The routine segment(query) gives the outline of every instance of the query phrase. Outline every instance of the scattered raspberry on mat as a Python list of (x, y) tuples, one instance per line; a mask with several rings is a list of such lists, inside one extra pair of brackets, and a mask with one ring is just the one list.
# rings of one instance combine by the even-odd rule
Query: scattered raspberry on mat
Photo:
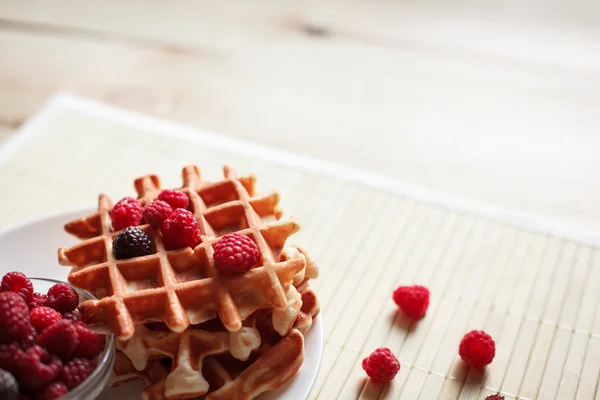
[(505, 400), (505, 397), (499, 394), (494, 394), (486, 397), (485, 400)]
[(32, 301), (33, 289), (33, 284), (23, 273), (14, 271), (16, 272), (10, 272), (3, 276), (2, 280), (0, 284), (0, 292), (11, 291), (17, 293), (28, 303)]
[(79, 302), (79, 296), (71, 286), (65, 283), (57, 283), (50, 288), (48, 292), (48, 306), (52, 308), (61, 313), (72, 312), (78, 306)]
[(184, 248), (185, 247), (191, 247), (193, 248), (200, 243), (201, 239), (197, 220), (191, 212), (187, 210), (179, 208), (174, 210), (172, 214), (163, 222), (161, 229), (165, 246), (168, 250)]
[(37, 400), (53, 400), (58, 399), (63, 396), (67, 394), (69, 390), (64, 383), (60, 382), (54, 382), (44, 389), (39, 396)]
[(62, 319), (43, 330), (38, 339), (38, 344), (53, 354), (57, 355), (63, 360), (69, 360), (79, 343), (79, 339), (77, 331), (75, 327), (71, 321)]
[(466, 364), (474, 368), (482, 368), (491, 363), (495, 355), (495, 343), (491, 336), (480, 330), (474, 330), (467, 333), (462, 339), (459, 346), (459, 355)]
[(150, 225), (156, 229), (160, 229), (164, 221), (170, 216), (174, 209), (166, 202), (161, 200), (156, 200), (143, 207), (142, 212), (144, 218)]
[(117, 234), (117, 236), (113, 239), (112, 246), (113, 254), (116, 259), (125, 259), (143, 256), (152, 254), (153, 250), (152, 242), (146, 232), (136, 227), (127, 227)]
[(83, 323), (75, 323), (74, 325), (79, 338), (79, 343), (74, 352), (74, 357), (81, 357), (89, 359), (93, 359), (101, 353), (104, 349), (106, 344), (106, 340), (105, 336), (92, 331), (86, 327)]
[(60, 379), (70, 390), (76, 387), (88, 377), (94, 370), (96, 365), (93, 361), (83, 358), (77, 357), (65, 364), (60, 373)]
[(394, 379), (400, 368), (400, 364), (398, 360), (388, 348), (378, 348), (362, 361), (362, 366), (371, 380), (375, 382), (388, 382)]
[(45, 328), (62, 319), (62, 315), (57, 311), (52, 308), (48, 307), (37, 307), (32, 310), (30, 314), (31, 325), (38, 331), (36, 332), (42, 332)]
[(32, 296), (32, 300), (28, 305), (29, 309), (31, 310), (37, 307), (48, 307), (48, 297), (46, 294), (42, 294), (37, 292), (34, 292)]
[(17, 399), (19, 395), (19, 389), (18, 384), (14, 376), (9, 372), (0, 368), (0, 399), (5, 400), (3, 399), (10, 400)]
[(180, 208), (187, 209), (189, 201), (187, 194), (180, 192), (174, 190), (166, 189), (159, 194), (158, 199), (165, 202), (171, 206), (173, 210)]
[(430, 293), (426, 287), (418, 285), (413, 285), (411, 286), (399, 286), (393, 293), (393, 300), (403, 311), (407, 316), (413, 319), (420, 319), (425, 315), (429, 305)]
[(59, 358), (50, 354), (40, 346), (35, 345), (24, 352), (17, 362), (17, 374), (16, 376), (20, 386), (33, 391), (39, 390), (50, 384), (59, 374), (61, 370), (62, 364)]
[(25, 301), (19, 294), (11, 291), (0, 292), (0, 344), (6, 344), (20, 341), (26, 339), (32, 329), (30, 321), (29, 310)]
[(115, 204), (111, 211), (111, 215), (112, 225), (114, 230), (120, 230), (130, 226), (136, 226), (140, 224), (142, 217), (142, 207), (138, 200), (131, 197), (125, 197)]
[(248, 270), (257, 263), (259, 256), (259, 251), (255, 242), (247, 236), (237, 233), (232, 233), (223, 236), (214, 246), (214, 257), (215, 265), (220, 273), (235, 273), (244, 272)]

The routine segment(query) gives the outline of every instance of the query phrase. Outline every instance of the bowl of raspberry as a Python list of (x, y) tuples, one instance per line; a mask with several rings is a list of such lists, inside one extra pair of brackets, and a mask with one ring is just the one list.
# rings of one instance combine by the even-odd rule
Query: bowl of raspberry
[(105, 387), (112, 373), (115, 359), (115, 345), (113, 336), (100, 334), (89, 329), (79, 319), (77, 307), (81, 301), (95, 299), (91, 294), (73, 287), (67, 283), (49, 279), (28, 277), (20, 272), (9, 272), (3, 276), (0, 282), (0, 398), (4, 400), (52, 400), (56, 399), (71, 400), (92, 400), (99, 396)]

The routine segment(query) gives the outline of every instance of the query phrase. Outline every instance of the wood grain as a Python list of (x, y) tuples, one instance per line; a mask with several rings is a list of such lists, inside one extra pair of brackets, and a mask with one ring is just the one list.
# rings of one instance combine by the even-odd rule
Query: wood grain
[(418, 5), (406, 2), (314, 1), (302, 2), (244, 2), (226, 3), (179, 1), (80, 2), (71, 0), (21, 2), (6, 0), (0, 5), (0, 121), (21, 122), (42, 105), (55, 90), (67, 90), (113, 104), (222, 133), (370, 169), (431, 187), (557, 218), (578, 227), (595, 228), (600, 225), (600, 187), (597, 180), (600, 116), (600, 31), (595, 19), (598, 3), (590, 0), (572, 8), (560, 2), (475, 1), (466, 0), (449, 3), (434, 0)]

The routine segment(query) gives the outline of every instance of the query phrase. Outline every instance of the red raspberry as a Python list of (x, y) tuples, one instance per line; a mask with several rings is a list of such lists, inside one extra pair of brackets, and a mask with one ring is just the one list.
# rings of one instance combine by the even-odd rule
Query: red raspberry
[(44, 391), (38, 396), (38, 400), (53, 400), (58, 399), (63, 396), (67, 394), (69, 391), (65, 384), (61, 382), (54, 382), (44, 389)]
[(74, 323), (79, 339), (79, 343), (74, 353), (74, 357), (81, 357), (89, 359), (93, 359), (99, 355), (104, 349), (106, 344), (106, 340), (105, 336), (92, 331), (86, 327), (83, 323)]
[(16, 369), (17, 379), (21, 387), (35, 391), (43, 388), (50, 384), (61, 372), (62, 363), (58, 358), (49, 354), (46, 350), (36, 344), (23, 353), (18, 359)]
[(385, 382), (393, 380), (400, 369), (400, 363), (391, 351), (387, 348), (378, 348), (367, 357), (363, 359), (362, 366), (371, 380), (375, 382)]
[(20, 295), (11, 291), (6, 292), (0, 292), (0, 344), (11, 343), (26, 339), (32, 329), (29, 314), (29, 310), (26, 303)]
[(189, 201), (188, 196), (184, 193), (168, 189), (161, 191), (158, 197), (158, 200), (162, 200), (171, 206), (173, 210), (180, 208), (187, 209)]
[(257, 263), (259, 256), (259, 251), (255, 242), (247, 236), (237, 233), (232, 233), (223, 236), (214, 246), (214, 259), (216, 268), (223, 273), (229, 273), (244, 272), (248, 270)]
[(33, 289), (33, 284), (23, 273), (19, 272), (8, 272), (2, 279), (0, 286), (0, 292), (11, 291), (17, 293), (28, 303), (32, 301)]
[(466, 334), (462, 339), (459, 346), (459, 355), (466, 364), (474, 368), (482, 368), (491, 363), (495, 355), (495, 343), (491, 336), (480, 330), (473, 330)]
[(16, 342), (11, 344), (4, 344), (0, 345), (0, 368), (14, 374), (18, 359), (19, 359), (23, 352)]
[(142, 217), (142, 207), (138, 200), (131, 197), (125, 197), (115, 204), (111, 211), (112, 226), (114, 230), (120, 230), (130, 226), (136, 226), (140, 224)]
[(37, 336), (37, 332), (34, 327), (30, 327), (30, 331), (25, 334), (24, 338), (19, 341), (20, 344), (22, 349), (27, 349), (35, 344), (36, 344), (38, 335)]
[(142, 212), (144, 219), (152, 226), (157, 229), (161, 228), (163, 221), (167, 219), (171, 215), (173, 211), (172, 207), (166, 202), (161, 200), (156, 200), (143, 207)]
[(413, 319), (421, 319), (425, 314), (429, 305), (430, 293), (426, 287), (418, 285), (414, 285), (412, 286), (399, 286), (393, 293), (393, 300), (403, 311), (407, 316)]
[(174, 210), (172, 214), (162, 223), (162, 234), (166, 249), (178, 249), (186, 247), (194, 247), (200, 243), (201, 239), (197, 221), (193, 214), (187, 210), (179, 208)]
[(83, 358), (78, 358), (73, 359), (64, 365), (60, 374), (60, 379), (69, 389), (73, 389), (86, 379), (94, 370), (96, 365), (93, 361)]
[(32, 296), (32, 300), (28, 305), (29, 309), (32, 310), (37, 307), (48, 307), (48, 296), (45, 294), (41, 294), (37, 292), (34, 292)]
[(500, 395), (501, 394), (493, 394), (495, 395), (490, 395), (485, 398), (485, 400), (505, 400), (505, 397)]
[(79, 337), (76, 329), (71, 321), (61, 319), (43, 330), (38, 339), (38, 344), (50, 352), (58, 356), (64, 360), (69, 360), (79, 343)]
[(50, 288), (48, 292), (48, 305), (52, 308), (61, 313), (71, 312), (78, 306), (79, 302), (79, 296), (71, 286), (65, 283), (57, 283)]
[(30, 318), (32, 326), (38, 331), (36, 332), (42, 332), (45, 328), (62, 319), (61, 314), (55, 310), (49, 307), (38, 307), (33, 309), (30, 313)]

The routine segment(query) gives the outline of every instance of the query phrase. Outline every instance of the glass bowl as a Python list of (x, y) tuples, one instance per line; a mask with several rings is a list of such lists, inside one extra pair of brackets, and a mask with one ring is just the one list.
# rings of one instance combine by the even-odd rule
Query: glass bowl
[[(104, 350), (97, 358), (97, 366), (94, 372), (83, 382), (64, 396), (59, 400), (93, 400), (97, 398), (105, 388), (112, 374), (115, 361), (115, 340), (113, 335), (106, 335), (106, 346)], [(29, 278), (33, 284), (35, 292), (46, 293), (50, 287), (57, 283), (68, 283), (55, 280), (43, 278)], [(96, 300), (95, 296), (88, 292), (77, 288), (70, 285), (79, 295), (80, 301), (91, 300)]]

